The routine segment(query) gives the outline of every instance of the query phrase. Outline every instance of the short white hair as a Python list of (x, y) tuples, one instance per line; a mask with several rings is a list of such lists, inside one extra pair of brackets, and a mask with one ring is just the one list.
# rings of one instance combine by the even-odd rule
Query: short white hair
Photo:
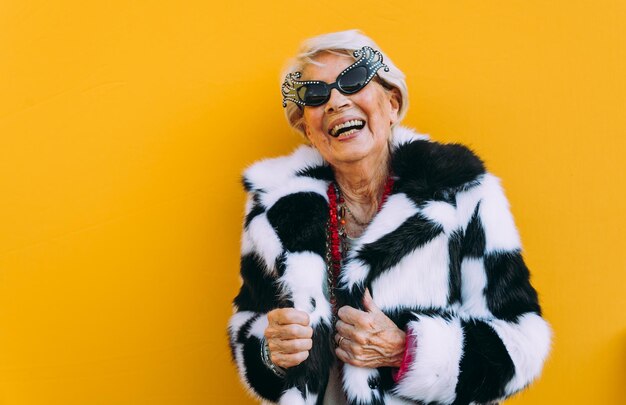
[[(355, 29), (324, 34), (310, 38), (302, 42), (296, 56), (289, 60), (281, 73), (281, 86), (287, 74), (298, 71), (302, 72), (307, 65), (312, 64), (320, 66), (321, 64), (313, 59), (322, 52), (328, 52), (353, 56), (352, 52), (366, 46), (370, 47), (381, 52), (384, 62), (389, 68), (388, 73), (381, 69), (377, 73), (381, 80), (387, 85), (398, 90), (400, 94), (400, 107), (398, 113), (398, 119), (394, 126), (401, 122), (405, 115), (408, 108), (408, 91), (404, 74), (380, 48), (373, 40), (358, 30)], [(287, 102), (287, 106), (284, 108), (286, 117), (291, 127), (304, 135), (303, 111), (293, 102)]]

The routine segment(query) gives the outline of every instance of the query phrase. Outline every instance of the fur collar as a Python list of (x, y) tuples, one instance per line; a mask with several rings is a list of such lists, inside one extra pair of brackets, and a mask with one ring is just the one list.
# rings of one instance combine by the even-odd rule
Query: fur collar
[[(393, 131), (391, 144), (392, 150), (392, 169), (400, 188), (410, 189), (410, 195), (420, 195), (419, 199), (430, 198), (439, 199), (455, 189), (463, 188), (477, 179), (480, 175), (485, 173), (485, 167), (480, 158), (466, 146), (454, 143), (444, 144), (431, 140), (428, 135), (418, 133), (408, 127), (396, 126)], [(325, 187), (334, 177), (329, 165), (315, 148), (303, 144), (289, 155), (261, 160), (248, 167), (243, 173), (243, 183), (246, 191), (264, 194), (283, 189), (297, 180), (302, 181), (303, 177), (322, 182), (311, 191), (319, 191), (320, 186)]]

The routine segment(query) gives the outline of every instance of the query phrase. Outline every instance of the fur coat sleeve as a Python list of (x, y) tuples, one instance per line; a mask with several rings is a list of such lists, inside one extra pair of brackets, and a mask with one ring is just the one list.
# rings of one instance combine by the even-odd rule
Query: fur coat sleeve
[[(522, 255), (519, 236), (498, 178), (485, 170), (482, 161), (463, 145), (437, 143), (404, 127), (394, 129), (392, 148), (392, 169), (396, 179), (391, 196), (357, 242), (342, 268), (338, 303), (362, 309), (363, 290), (368, 287), (377, 306), (399, 326), (413, 334), (412, 362), (400, 380), (395, 382), (388, 368), (370, 369), (343, 365), (342, 386), (350, 404), (456, 404), (485, 403), (505, 398), (524, 388), (539, 376), (550, 347), (550, 329), (543, 316)], [(289, 156), (262, 161), (249, 168), (243, 176), (248, 195), (242, 243), (241, 270), (242, 286), (234, 302), (234, 312), (229, 324), (230, 348), (244, 385), (257, 397), (282, 404), (321, 404), (333, 357), (331, 313), (326, 280), (326, 223), (328, 219), (327, 188), (333, 173), (315, 150), (303, 146)], [(262, 363), (259, 344), (267, 323), (266, 313), (275, 308), (289, 306), (309, 312), (314, 342), (309, 358), (280, 379)]]

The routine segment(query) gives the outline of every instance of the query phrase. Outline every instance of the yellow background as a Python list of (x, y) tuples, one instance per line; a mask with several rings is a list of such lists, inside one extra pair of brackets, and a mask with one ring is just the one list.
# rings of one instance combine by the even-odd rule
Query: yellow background
[(278, 73), (283, 64), (306, 36), (356, 27), (373, 37), (408, 76), (411, 105), (405, 124), (444, 142), (458, 141), (472, 146), (503, 181), (522, 237), (526, 256), (547, 317), (555, 331), (554, 347), (541, 379), (509, 404), (626, 404), (626, 217), (624, 213), (626, 133), (626, 4), (618, 1), (274, 1), (270, 2), (202, 1), (81, 1), (5, 0), (0, 3), (0, 404), (250, 404), (230, 363), (225, 331), (231, 300), (238, 290), (239, 235), (244, 198), (239, 182), (240, 170), (258, 158), (287, 153), (300, 142), (283, 121)]

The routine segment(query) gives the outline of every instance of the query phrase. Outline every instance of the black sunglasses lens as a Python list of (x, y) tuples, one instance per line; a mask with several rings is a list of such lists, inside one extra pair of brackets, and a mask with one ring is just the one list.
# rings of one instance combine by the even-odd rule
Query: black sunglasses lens
[(323, 104), (328, 98), (329, 93), (328, 88), (325, 84), (319, 83), (313, 83), (302, 86), (298, 91), (298, 97), (307, 105), (311, 106), (315, 106)]
[(361, 67), (354, 68), (347, 72), (338, 79), (337, 83), (341, 90), (345, 93), (350, 94), (355, 93), (362, 89), (365, 86), (367, 78), (367, 69), (363, 66), (359, 66)]

